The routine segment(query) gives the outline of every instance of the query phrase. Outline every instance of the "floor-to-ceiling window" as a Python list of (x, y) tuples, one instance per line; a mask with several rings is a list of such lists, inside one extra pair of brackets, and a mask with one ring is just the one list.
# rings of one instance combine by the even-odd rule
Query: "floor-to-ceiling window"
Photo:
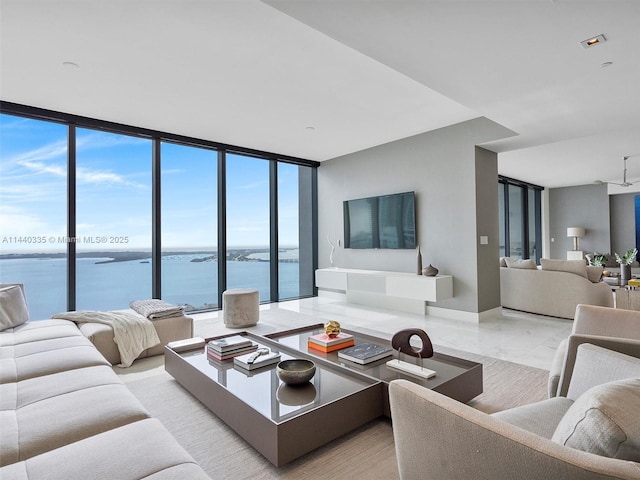
[(43, 318), (68, 309), (125, 309), (132, 300), (159, 297), (192, 311), (220, 308), (219, 299), (224, 288), (258, 288), (262, 302), (313, 295), (313, 271), (317, 264), (316, 217), (316, 162), (242, 149), (189, 138), (52, 112), (2, 102), (0, 121), (0, 283), (24, 282), (32, 318)]
[(269, 163), (263, 159), (228, 153), (226, 157), (226, 254), (227, 288), (249, 288), (259, 290), (260, 301), (268, 301), (270, 296), (270, 180)]
[(85, 129), (76, 129), (76, 310), (108, 310), (128, 307), (130, 301), (152, 298), (151, 258), (152, 215), (151, 206), (151, 140), (130, 136)]
[(499, 229), (499, 255), (502, 257), (506, 256), (507, 246), (506, 242), (507, 238), (506, 232), (507, 230), (505, 222), (505, 201), (506, 203), (505, 197), (506, 195), (504, 185), (501, 183), (499, 183), (498, 190), (498, 198)]
[(508, 230), (510, 250), (508, 256), (520, 258), (526, 258), (526, 253), (524, 245), (525, 231), (524, 189), (519, 185), (507, 184), (507, 190), (508, 206), (507, 213), (509, 220), (509, 226)]
[(23, 283), (27, 297), (31, 318), (44, 318), (66, 310), (67, 236), (67, 127), (61, 124), (8, 115), (0, 115), (0, 283)]
[(526, 259), (531, 258), (539, 262), (541, 255), (541, 195), (542, 187), (500, 176), (498, 188), (500, 255)]
[(162, 277), (162, 297), (166, 302), (183, 305), (189, 310), (200, 310), (218, 308), (218, 280), (217, 203), (218, 199), (217, 184), (217, 151), (213, 150), (162, 142), (161, 155), (161, 219), (162, 231), (161, 235), (162, 255), (161, 267)]
[(282, 163), (278, 165), (278, 258), (279, 299), (294, 298), (300, 296), (301, 287), (300, 280), (300, 229), (301, 225), (300, 212), (300, 191), (299, 187), (301, 168), (306, 168), (291, 164)]
[(542, 255), (541, 248), (541, 190), (537, 189), (527, 188), (528, 206), (528, 258), (534, 258), (538, 263)]

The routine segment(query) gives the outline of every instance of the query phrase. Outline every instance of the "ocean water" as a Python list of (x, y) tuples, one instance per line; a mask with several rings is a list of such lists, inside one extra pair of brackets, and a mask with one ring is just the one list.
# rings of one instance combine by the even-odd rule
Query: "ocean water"
[[(105, 258), (81, 258), (76, 261), (76, 310), (108, 310), (128, 308), (130, 301), (152, 298), (151, 272), (151, 259), (95, 264)], [(66, 259), (25, 258), (0, 260), (0, 283), (24, 283), (31, 319), (43, 319), (67, 310), (66, 285)], [(162, 262), (162, 298), (168, 302), (197, 309), (217, 308), (217, 261), (203, 262), (191, 262), (192, 258), (203, 255), (185, 254), (164, 256)], [(270, 281), (269, 262), (227, 261), (227, 288), (253, 288), (260, 291), (260, 301), (268, 301), (270, 296)], [(299, 263), (280, 262), (279, 267), (279, 288), (280, 298), (293, 298), (299, 296)]]

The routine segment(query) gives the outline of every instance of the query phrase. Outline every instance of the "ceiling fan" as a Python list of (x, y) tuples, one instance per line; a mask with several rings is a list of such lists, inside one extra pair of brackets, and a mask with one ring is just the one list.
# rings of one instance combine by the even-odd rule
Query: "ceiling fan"
[(601, 185), (606, 184), (610, 184), (619, 186), (624, 187), (628, 187), (640, 182), (639, 180), (632, 182), (627, 182), (627, 161), (630, 156), (624, 156), (623, 159), (624, 164), (623, 177), (622, 183), (613, 182), (598, 180), (594, 181), (594, 184)]

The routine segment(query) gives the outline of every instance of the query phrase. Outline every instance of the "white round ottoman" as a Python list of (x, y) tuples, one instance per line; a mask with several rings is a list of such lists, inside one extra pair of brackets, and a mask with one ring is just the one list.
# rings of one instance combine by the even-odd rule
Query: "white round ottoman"
[(222, 298), (223, 316), (225, 326), (232, 328), (239, 328), (248, 327), (256, 325), (259, 319), (259, 294), (258, 290), (252, 289), (231, 289), (223, 292)]

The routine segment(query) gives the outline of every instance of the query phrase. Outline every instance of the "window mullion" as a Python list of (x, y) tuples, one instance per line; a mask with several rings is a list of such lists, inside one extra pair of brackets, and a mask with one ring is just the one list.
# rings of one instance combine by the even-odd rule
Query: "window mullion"
[(76, 127), (72, 125), (68, 125), (67, 148), (67, 250), (67, 309), (72, 312), (76, 307), (76, 245), (75, 240), (77, 231), (76, 230)]
[(161, 263), (162, 259), (161, 238), (162, 233), (161, 226), (161, 142), (159, 138), (154, 138), (152, 144), (152, 294), (153, 298), (161, 298), (162, 293), (161, 282)]
[(226, 207), (226, 152), (221, 149), (218, 153), (218, 244), (217, 248), (218, 268), (218, 308), (222, 310), (222, 293), (226, 290), (227, 280), (227, 264), (226, 260), (227, 256)]
[(278, 165), (276, 160), (270, 160), (269, 180), (270, 202), (270, 293), (270, 301), (275, 302), (279, 300), (279, 248), (278, 227), (278, 175), (277, 171)]

